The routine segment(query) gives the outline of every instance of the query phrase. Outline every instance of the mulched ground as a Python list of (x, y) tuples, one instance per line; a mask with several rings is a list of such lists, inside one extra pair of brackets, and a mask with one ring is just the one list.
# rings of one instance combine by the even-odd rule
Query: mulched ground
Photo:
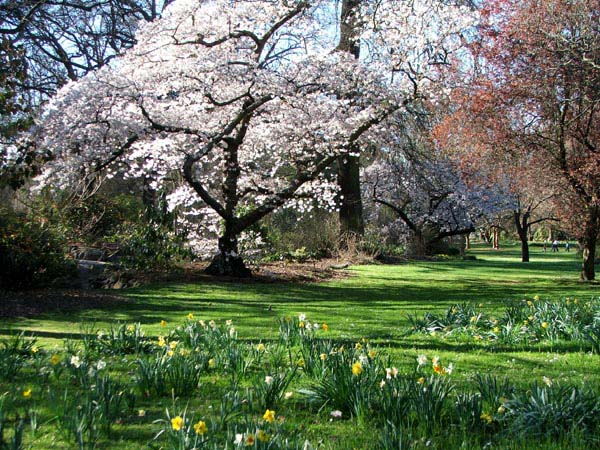
[[(290, 283), (317, 282), (345, 278), (349, 276), (348, 272), (333, 267), (344, 265), (338, 261), (330, 260), (301, 263), (290, 263), (286, 262), (265, 264), (258, 268), (253, 268), (253, 277), (248, 279), (217, 278), (206, 275), (202, 271), (207, 265), (202, 263), (193, 264), (185, 267), (181, 270), (167, 273), (143, 273), (133, 275), (135, 280), (142, 284), (160, 282), (213, 282), (217, 280), (221, 282), (264, 283)], [(48, 288), (17, 291), (0, 291), (0, 318), (35, 317), (46, 313), (67, 312), (98, 308), (110, 308), (129, 301), (126, 297), (120, 295), (118, 290), (85, 290)]]

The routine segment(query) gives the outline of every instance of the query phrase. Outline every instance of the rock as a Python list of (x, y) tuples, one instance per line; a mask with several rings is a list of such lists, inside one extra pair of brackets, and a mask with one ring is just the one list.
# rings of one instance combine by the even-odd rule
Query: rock
[(78, 260), (93, 261), (105, 261), (107, 257), (107, 254), (105, 250), (99, 248), (89, 247), (83, 247), (75, 246), (71, 249), (71, 253), (74, 259)]

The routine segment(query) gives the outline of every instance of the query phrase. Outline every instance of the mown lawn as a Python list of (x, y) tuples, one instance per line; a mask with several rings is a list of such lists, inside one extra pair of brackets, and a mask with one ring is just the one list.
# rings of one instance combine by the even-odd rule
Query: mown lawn
[[(549, 380), (555, 383), (590, 387), (600, 393), (600, 357), (587, 342), (558, 339), (543, 339), (512, 344), (467, 333), (418, 333), (411, 330), (414, 320), (428, 313), (442, 315), (455, 305), (473, 304), (479, 314), (490, 320), (501, 317), (508, 306), (519, 300), (562, 301), (598, 302), (600, 284), (578, 282), (579, 262), (574, 252), (544, 253), (538, 248), (532, 248), (532, 262), (525, 264), (520, 261), (517, 246), (495, 251), (479, 246), (469, 253), (478, 257), (474, 262), (455, 259), (432, 262), (413, 262), (397, 265), (351, 266), (346, 279), (312, 284), (293, 283), (207, 282), (191, 284), (159, 284), (123, 291), (123, 301), (104, 308), (4, 321), (1, 332), (6, 335), (21, 331), (34, 332), (39, 338), (38, 345), (50, 355), (63, 349), (65, 340), (76, 344), (78, 334), (107, 329), (118, 323), (139, 323), (146, 335), (152, 339), (185, 322), (191, 312), (195, 319), (214, 320), (220, 324), (231, 319), (239, 338), (256, 344), (275, 345), (279, 336), (279, 318), (304, 314), (312, 322), (329, 324), (329, 332), (318, 335), (347, 346), (365, 339), (404, 373), (414, 372), (417, 356), (439, 357), (445, 366), (453, 363), (452, 382), (458, 389), (471, 387), (475, 374), (490, 374), (500, 378), (508, 377), (515, 386), (523, 388)], [(287, 421), (315, 446), (320, 440), (325, 448), (374, 448), (376, 433), (369, 422), (356, 419), (330, 421), (328, 405), (315, 409), (303, 400), (295, 400), (294, 406), (282, 406)], [(143, 448), (161, 427), (151, 420), (164, 418), (164, 408), (172, 404), (171, 398), (138, 398), (136, 407), (148, 412), (143, 417), (130, 417), (116, 425), (114, 437), (98, 440), (100, 448)], [(37, 386), (31, 371), (26, 369), (17, 380), (0, 382), (0, 393), (7, 391), (20, 392), (33, 384), (35, 391), (47, 391), (40, 403), (41, 413), (49, 422), (40, 428), (37, 436), (25, 439), (29, 448), (78, 448), (52, 431), (52, 414), (44, 403), (49, 399), (47, 387)], [(177, 400), (178, 407), (194, 409), (217, 408), (216, 402), (229, 382), (222, 373), (218, 376), (205, 374), (201, 398), (184, 396)], [(412, 434), (414, 449), (427, 444), (433, 448), (450, 448), (459, 444), (464, 431), (455, 430), (455, 437), (445, 443), (439, 431), (421, 442)], [(130, 382), (136, 358), (128, 356), (115, 362), (111, 372), (126, 385)], [(301, 376), (295, 379), (293, 386), (303, 388), (310, 383)], [(544, 437), (542, 448), (562, 448)], [(527, 442), (518, 445), (537, 449), (535, 443)], [(505, 439), (497, 448), (507, 448)], [(489, 429), (482, 436), (492, 435)]]

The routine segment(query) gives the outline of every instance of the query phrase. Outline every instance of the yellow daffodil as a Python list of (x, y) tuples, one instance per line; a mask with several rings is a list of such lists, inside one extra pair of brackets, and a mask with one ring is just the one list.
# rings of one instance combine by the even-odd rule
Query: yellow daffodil
[(270, 435), (263, 431), (264, 430), (259, 430), (257, 434), (257, 437), (260, 442), (267, 443), (270, 441)]
[(38, 353), (39, 349), (37, 346), (33, 346), (31, 349), (31, 352), (34, 354)]
[(325, 361), (327, 359), (327, 355), (325, 353), (321, 353), (319, 357), (320, 357), (321, 361)]
[(329, 332), (329, 327), (327, 323), (323, 323), (322, 326), (323, 331), (327, 332), (328, 330)]
[(127, 331), (131, 333), (134, 332), (135, 328), (135, 326), (131, 324), (127, 326)]
[(374, 350), (370, 350), (368, 353), (368, 356), (371, 358), (375, 358), (377, 354), (378, 353)]
[(206, 433), (208, 429), (206, 424), (204, 421), (200, 420), (193, 426), (194, 430), (197, 435), (202, 435)]
[(246, 439), (245, 444), (247, 446), (253, 446), (255, 442), (255, 438), (253, 434), (249, 434)]
[(51, 358), (50, 357), (50, 362), (52, 365), (56, 365), (60, 363), (60, 356), (57, 354), (53, 354)]
[(182, 417), (181, 416), (177, 416), (171, 419), (171, 423), (172, 429), (176, 431), (180, 431), (184, 424), (184, 421)]
[(166, 341), (164, 337), (163, 336), (159, 336), (157, 341), (157, 345), (162, 348), (163, 347), (165, 347), (166, 343)]
[(363, 371), (361, 363), (358, 361), (356, 361), (352, 366), (352, 374), (356, 376), (359, 376), (362, 372)]
[(267, 409), (263, 416), (263, 418), (266, 422), (271, 423), (273, 423), (275, 419), (275, 412), (276, 411)]
[(493, 419), (491, 415), (489, 413), (485, 413), (485, 412), (481, 414), (480, 418), (485, 422), (489, 424), (491, 423)]
[(417, 383), (420, 384), (424, 384), (425, 380), (425, 378), (424, 377), (420, 377), (419, 379), (418, 377)]
[(160, 325), (162, 327), (166, 327), (167, 323), (165, 320), (161, 320)]
[(545, 329), (548, 327), (548, 323), (546, 322), (542, 322), (541, 326), (544, 330)]
[(32, 392), (31, 388), (27, 389), (22, 392), (23, 397), (27, 398), (31, 397)]
[(266, 349), (265, 345), (263, 343), (259, 343), (257, 346), (257, 351), (262, 352), (264, 352)]
[(194, 317), (193, 313), (189, 313), (187, 316), (188, 321), (189, 320), (193, 320), (194, 318)]
[(533, 297), (535, 301), (539, 301), (540, 299), (539, 294), (538, 296), (537, 294)]
[(213, 368), (216, 366), (216, 362), (214, 358), (210, 358), (212, 359), (209, 359), (208, 363), (208, 367), (212, 369)]

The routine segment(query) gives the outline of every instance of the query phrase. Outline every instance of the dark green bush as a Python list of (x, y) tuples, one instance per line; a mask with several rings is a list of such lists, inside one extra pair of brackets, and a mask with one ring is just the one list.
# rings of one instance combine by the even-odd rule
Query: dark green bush
[(33, 221), (19, 215), (8, 209), (1, 209), (0, 214), (0, 288), (13, 289), (46, 285), (60, 278), (74, 274), (74, 264), (64, 256), (64, 241), (50, 228), (43, 223)]

